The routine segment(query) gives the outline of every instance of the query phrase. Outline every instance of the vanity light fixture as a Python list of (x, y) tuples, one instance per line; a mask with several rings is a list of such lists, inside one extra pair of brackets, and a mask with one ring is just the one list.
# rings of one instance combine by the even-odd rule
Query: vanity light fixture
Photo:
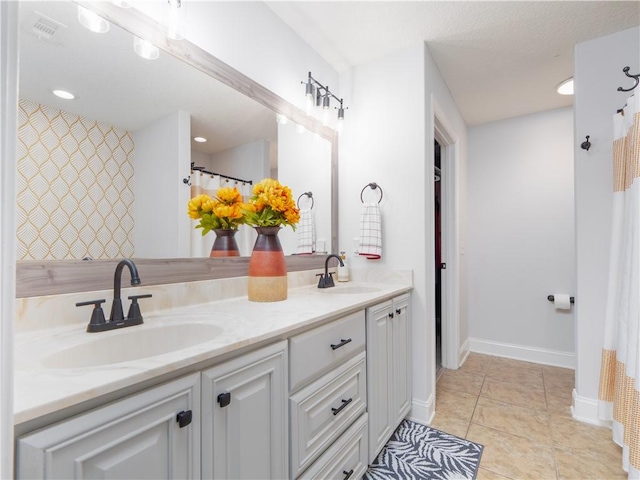
[(69, 100), (75, 99), (75, 95), (70, 92), (64, 90), (58, 89), (52, 91), (52, 93), (56, 96), (62, 99)]
[(198, 136), (193, 138), (194, 141), (199, 143), (203, 143), (207, 142), (207, 139), (203, 137)]
[(338, 123), (344, 122), (344, 110), (347, 108), (343, 106), (343, 99), (337, 97), (330, 91), (329, 87), (322, 84), (312, 77), (311, 72), (308, 72), (308, 78), (306, 82), (300, 82), (305, 84), (306, 107), (307, 114), (311, 114), (313, 106), (313, 99), (315, 94), (315, 106), (320, 107), (321, 106), (324, 111), (322, 120), (325, 127), (329, 122), (327, 111), (331, 109), (331, 98), (335, 99), (340, 105), (338, 108)]
[(288, 119), (285, 115), (281, 114), (278, 113), (276, 116), (277, 123), (284, 125), (288, 123)]
[(135, 53), (141, 57), (146, 59), (153, 60), (159, 58), (159, 51), (158, 47), (147, 41), (141, 38), (134, 36), (133, 40)]
[(86, 28), (91, 31), (95, 33), (105, 33), (109, 31), (110, 25), (108, 21), (101, 17), (96, 13), (88, 9), (78, 5), (78, 19), (81, 24)]
[(561, 82), (557, 87), (557, 92), (562, 95), (573, 95), (574, 93), (574, 81), (573, 77), (571, 77)]

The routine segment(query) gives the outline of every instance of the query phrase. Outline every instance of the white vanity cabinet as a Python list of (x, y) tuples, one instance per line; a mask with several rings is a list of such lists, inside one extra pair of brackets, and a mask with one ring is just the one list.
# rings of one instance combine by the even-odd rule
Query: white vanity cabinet
[(392, 434), (410, 410), (411, 402), (410, 354), (411, 350), (410, 325), (410, 294), (404, 294), (386, 302), (367, 308), (367, 366), (369, 429), (369, 463), (373, 462)]
[(362, 310), (289, 339), (290, 353), (290, 370), (291, 478), (360, 478), (367, 468), (366, 355), (365, 314)]
[(22, 437), (17, 441), (17, 478), (22, 479), (102, 479), (106, 478), (113, 479), (193, 479), (200, 478), (200, 422), (198, 414), (200, 405), (200, 374), (192, 374), (76, 416)]
[(286, 340), (244, 355), (206, 370), (202, 374), (202, 479), (288, 479), (287, 348)]

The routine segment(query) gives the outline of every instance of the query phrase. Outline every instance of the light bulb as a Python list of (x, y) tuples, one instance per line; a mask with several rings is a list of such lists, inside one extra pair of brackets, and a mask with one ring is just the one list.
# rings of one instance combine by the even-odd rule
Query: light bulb
[(91, 31), (95, 33), (104, 33), (108, 32), (110, 28), (110, 24), (103, 18), (94, 12), (85, 8), (81, 6), (78, 6), (78, 19), (81, 24), (86, 28)]
[(184, 38), (184, 34), (186, 19), (185, 6), (181, 0), (167, 0), (167, 4), (163, 11), (163, 19), (162, 23), (166, 34), (170, 39), (177, 40), (181, 40)]
[(296, 127), (296, 132), (300, 134), (304, 134), (306, 130), (304, 126), (300, 124), (297, 124)]
[(149, 42), (138, 37), (134, 37), (134, 49), (135, 53), (142, 57), (146, 59), (153, 60), (159, 58), (159, 49), (154, 45)]
[(330, 122), (330, 114), (328, 109), (323, 109), (322, 118), (322, 125), (324, 126), (328, 126)]
[(312, 96), (306, 96), (305, 106), (305, 110), (307, 115), (310, 115), (313, 109), (314, 105), (314, 97)]

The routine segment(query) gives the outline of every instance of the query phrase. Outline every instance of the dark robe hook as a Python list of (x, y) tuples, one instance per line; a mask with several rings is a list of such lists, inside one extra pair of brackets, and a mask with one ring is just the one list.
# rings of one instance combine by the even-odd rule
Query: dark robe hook
[(624, 74), (628, 77), (634, 79), (635, 83), (631, 88), (627, 89), (623, 89), (622, 87), (618, 87), (617, 91), (628, 92), (636, 88), (640, 82), (640, 74), (635, 75), (631, 75), (628, 73), (631, 67), (627, 66), (623, 69)]
[(588, 151), (591, 146), (591, 144), (589, 141), (590, 136), (587, 135), (586, 137), (586, 141), (582, 142), (581, 147), (583, 149)]

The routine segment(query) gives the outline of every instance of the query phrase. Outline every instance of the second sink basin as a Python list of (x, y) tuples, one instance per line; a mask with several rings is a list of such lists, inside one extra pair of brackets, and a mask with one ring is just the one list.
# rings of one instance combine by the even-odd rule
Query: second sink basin
[(95, 338), (56, 352), (44, 357), (42, 363), (45, 368), (57, 369), (80, 368), (94, 367), (115, 364), (159, 355), (187, 348), (211, 341), (221, 332), (222, 328), (216, 325), (201, 323), (178, 323), (154, 326), (145, 324), (140, 326), (129, 327), (106, 333), (91, 333)]
[(318, 290), (323, 293), (340, 294), (353, 294), (374, 293), (380, 291), (380, 289), (375, 287), (361, 286), (337, 286)]

